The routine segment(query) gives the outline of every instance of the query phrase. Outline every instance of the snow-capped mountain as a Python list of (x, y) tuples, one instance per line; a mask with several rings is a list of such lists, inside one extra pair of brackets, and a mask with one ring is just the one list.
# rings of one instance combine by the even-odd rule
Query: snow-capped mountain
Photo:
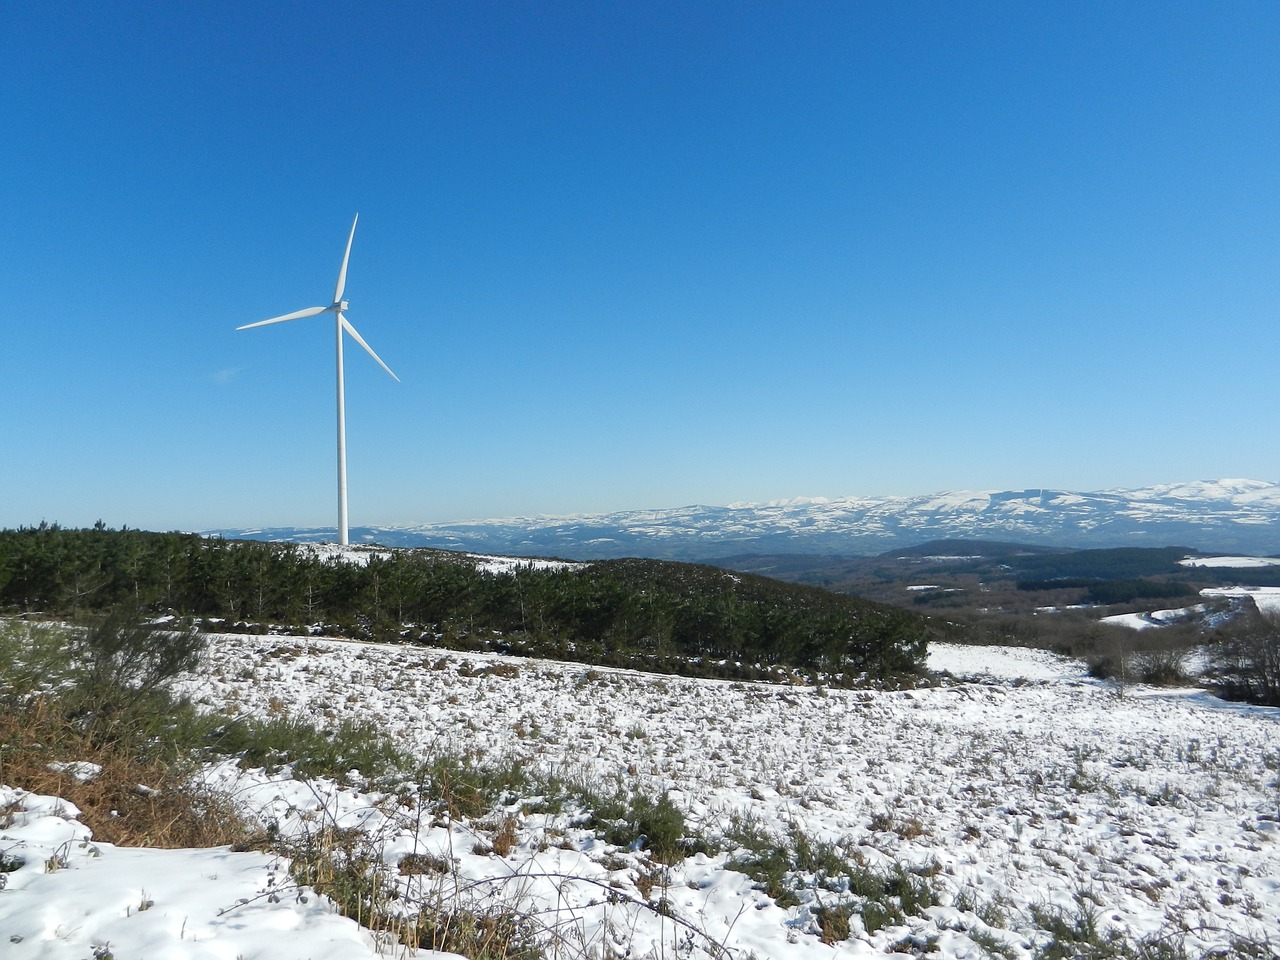
[[(610, 514), (477, 520), (407, 526), (351, 528), (352, 541), (520, 555), (594, 559), (627, 556), (704, 560), (746, 553), (785, 553), (865, 555), (940, 538), (994, 539), (1066, 547), (1159, 546), (1172, 545), (1267, 554), (1280, 552), (1280, 484), (1250, 480), (1221, 480), (1159, 485), (1140, 489), (1073, 492), (1044, 489), (1013, 491), (956, 491), (916, 497), (814, 499), (618, 512)], [(306, 541), (333, 539), (332, 527), (214, 531), (225, 536)]]

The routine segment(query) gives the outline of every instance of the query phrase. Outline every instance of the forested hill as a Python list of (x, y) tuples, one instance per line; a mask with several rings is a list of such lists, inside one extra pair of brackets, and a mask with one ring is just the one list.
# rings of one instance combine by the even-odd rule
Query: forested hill
[(682, 673), (753, 678), (801, 676), (843, 685), (908, 681), (923, 672), (927, 623), (915, 614), (814, 588), (693, 564), (633, 559), (553, 564), (525, 561), (496, 565), (469, 555), (431, 550), (371, 550), (338, 554), (309, 545), (209, 539), (190, 534), (104, 529), (73, 530), (43, 525), (0, 532), (0, 607), (9, 613), (32, 612), (75, 617), (122, 604), (202, 620), (211, 628), (305, 632), (315, 629), (351, 637), (502, 651)]

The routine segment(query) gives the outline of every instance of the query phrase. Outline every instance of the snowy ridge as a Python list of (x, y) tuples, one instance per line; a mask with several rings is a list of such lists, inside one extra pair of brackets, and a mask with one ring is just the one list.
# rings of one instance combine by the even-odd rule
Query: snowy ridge
[[(739, 503), (721, 507), (696, 505), (676, 508), (629, 511), (594, 516), (528, 517), (353, 529), (353, 538), (391, 546), (423, 546), (490, 553), (596, 559), (628, 555), (691, 560), (722, 558), (737, 553), (873, 554), (934, 539), (1000, 539), (1055, 546), (1083, 547), (1183, 545), (1225, 552), (1264, 554), (1280, 552), (1280, 484), (1253, 480), (1225, 479), (1086, 493), (1044, 489), (1013, 491), (955, 491), (916, 497), (799, 498), (762, 504)], [(279, 528), (255, 531), (217, 531), (226, 535), (267, 539), (314, 540), (333, 536), (328, 530)]]

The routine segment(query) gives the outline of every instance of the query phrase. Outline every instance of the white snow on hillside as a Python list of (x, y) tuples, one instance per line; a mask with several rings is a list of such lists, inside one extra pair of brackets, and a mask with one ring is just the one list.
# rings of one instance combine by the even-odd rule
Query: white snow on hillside
[[(1212, 545), (1223, 551), (1274, 553), (1277, 548), (1275, 530), (1280, 518), (1280, 484), (1243, 479), (1168, 484), (1140, 489), (1076, 492), (1046, 489), (950, 491), (914, 496), (801, 497), (760, 503), (736, 502), (723, 507), (702, 505), (622, 511), (607, 514), (535, 515), (363, 528), (361, 539), (373, 543), (591, 559), (640, 553), (704, 560), (742, 552), (875, 553), (937, 539), (1013, 540), (1061, 546), (1152, 546), (1173, 543)], [(286, 527), (266, 531), (220, 530), (219, 535), (314, 541), (329, 531)]]
[(522, 570), (532, 570), (553, 571), (567, 569), (585, 565), (578, 562), (475, 554), (466, 555), (476, 562), (476, 568), (482, 572), (498, 574), (507, 574)]
[(1201, 595), (1208, 597), (1248, 597), (1252, 598), (1259, 611), (1265, 615), (1280, 616), (1280, 587), (1260, 587), (1236, 586), (1235, 587), (1209, 588), (1201, 590)]
[(1111, 491), (1126, 493), (1136, 498), (1172, 498), (1186, 500), (1245, 500), (1261, 497), (1276, 499), (1278, 485), (1264, 481), (1236, 478), (1160, 484), (1145, 488), (1123, 491)]
[(979, 679), (984, 678), (1015, 681), (1084, 681), (1088, 675), (1087, 665), (1081, 660), (1061, 656), (1042, 649), (984, 645), (930, 644), (928, 666), (932, 671), (945, 672), (962, 679)]
[[(343, 545), (332, 543), (300, 543), (297, 548), (305, 554), (327, 562), (343, 563), (355, 566), (367, 566), (371, 559), (387, 560), (395, 554), (394, 549), (355, 544)], [(581, 565), (577, 562), (468, 553), (467, 557), (475, 562), (476, 568), (487, 573), (509, 573), (519, 570), (559, 570)]]
[(354, 566), (367, 566), (371, 559), (389, 559), (393, 552), (387, 549), (354, 544), (344, 545), (333, 543), (318, 542), (316, 543), (300, 543), (297, 548), (303, 553), (315, 557), (322, 561), (344, 563)]
[(281, 957), (304, 957), (310, 960), (350, 960), (377, 955), (371, 935), (352, 921), (336, 914), (326, 899), (293, 890), (273, 902), (267, 896), (276, 883), (285, 888), (286, 870), (280, 859), (260, 853), (231, 853), (226, 847), (200, 850), (162, 850), (118, 847), (92, 841), (89, 830), (75, 820), (78, 810), (60, 799), (0, 786), (0, 859), (20, 866), (0, 875), (0, 950), (7, 960), (84, 960), (111, 957), (163, 957), (173, 960), (268, 960)]
[(1280, 565), (1280, 558), (1237, 556), (1218, 556), (1214, 557), (1189, 557), (1179, 561), (1181, 565), (1190, 567), (1217, 568), (1262, 568)]
[[(207, 775), (287, 833), (330, 817), (340, 826), (361, 824), (379, 837), (389, 864), (411, 850), (443, 854), (455, 867), (436, 879), (450, 896), (487, 895), (518, 903), (602, 956), (709, 956), (711, 937), (739, 958), (910, 956), (903, 944), (932, 942), (928, 957), (961, 960), (985, 955), (970, 935), (992, 936), (1022, 960), (1047, 936), (1032, 922), (1032, 909), (1054, 904), (1074, 912), (1084, 891), (1104, 927), (1137, 936), (1184, 926), (1192, 951), (1224, 945), (1227, 930), (1280, 944), (1280, 864), (1274, 767), (1280, 710), (1226, 709), (1212, 698), (1134, 688), (1135, 697), (1083, 678), (1083, 664), (1035, 650), (938, 645), (929, 662), (964, 682), (903, 692), (846, 691), (695, 680), (562, 663), (328, 640), (221, 635), (213, 638), (206, 665), (185, 687), (200, 703), (264, 715), (286, 708), (325, 725), (347, 717), (371, 720), (417, 752), (455, 751), (576, 776), (603, 789), (618, 781), (671, 796), (697, 828), (714, 836), (734, 812), (781, 836), (794, 824), (816, 839), (840, 843), (871, 865), (899, 865), (927, 874), (941, 901), (905, 924), (867, 934), (855, 917), (851, 940), (825, 946), (817, 937), (812, 892), (798, 906), (778, 907), (720, 855), (689, 857), (647, 895), (636, 886), (643, 854), (604, 845), (567, 814), (526, 814), (516, 802), (507, 809), (518, 825), (516, 847), (505, 857), (488, 851), (469, 823), (420, 823), (409, 805), (319, 781), (307, 784), (219, 766)], [(108, 943), (113, 956), (358, 958), (374, 954), (373, 938), (292, 888), (275, 904), (264, 894), (284, 870), (260, 854), (125, 850), (94, 844), (55, 801), (9, 791), (0, 797), (23, 806), (0, 831), (0, 853), (27, 858), (0, 896), (0, 928), (10, 957), (83, 960)], [(661, 898), (670, 916), (636, 907), (633, 901)], [(43, 871), (49, 851), (59, 851), (66, 869)]]
[(1205, 609), (1204, 605), (1197, 605), (1190, 607), (1164, 609), (1146, 612), (1127, 613), (1107, 616), (1100, 619), (1101, 623), (1141, 630), (1163, 627), (1184, 621), (1196, 614), (1203, 613)]

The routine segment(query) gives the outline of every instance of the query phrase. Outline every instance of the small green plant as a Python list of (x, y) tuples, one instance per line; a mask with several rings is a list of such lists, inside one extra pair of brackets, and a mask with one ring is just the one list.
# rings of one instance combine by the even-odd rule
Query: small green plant
[(1006, 902), (997, 896), (990, 900), (979, 904), (975, 912), (981, 921), (989, 927), (1002, 929), (1007, 927), (1009, 922)]
[(1001, 960), (1014, 960), (1019, 955), (1017, 949), (1000, 938), (989, 930), (981, 930), (973, 929), (966, 932), (969, 939), (987, 954), (987, 956)]
[(900, 910), (891, 902), (876, 900), (870, 900), (863, 904), (860, 911), (864, 928), (868, 934), (872, 934), (884, 928), (901, 923), (904, 918)]
[(800, 901), (789, 880), (792, 869), (790, 852), (783, 844), (775, 844), (748, 850), (729, 859), (728, 866), (747, 875), (770, 897), (782, 908), (797, 905)]
[(918, 916), (939, 900), (926, 875), (936, 873), (936, 863), (912, 872), (900, 864), (887, 871), (866, 866), (854, 850), (853, 856), (843, 852), (838, 844), (816, 841), (793, 825), (786, 840), (771, 837), (749, 819), (726, 832), (720, 843), (732, 852), (727, 866), (745, 873), (781, 907), (793, 906), (802, 902), (798, 892), (805, 889), (826, 890), (845, 899), (834, 905), (822, 904), (823, 913), (815, 912), (821, 930), (838, 922), (839, 910), (847, 918), (859, 915), (868, 934), (903, 921), (907, 915)]
[(14, 872), (24, 866), (26, 861), (22, 858), (5, 851), (0, 851), (0, 874)]
[(1033, 921), (1051, 937), (1050, 941), (1039, 948), (1035, 955), (1036, 960), (1119, 960), (1131, 955), (1131, 948), (1119, 932), (1105, 931), (1100, 926), (1101, 913), (1084, 892), (1076, 892), (1074, 910), (1055, 905), (1031, 905), (1030, 910)]
[(447, 754), (438, 754), (417, 765), (410, 763), (402, 769), (415, 770), (414, 776), (418, 783), (418, 796), (428, 799), (433, 810), (453, 818), (477, 818), (489, 813), (498, 803), (534, 789), (525, 768), (513, 760), (483, 764), (470, 757)]
[(264, 719), (241, 717), (223, 720), (205, 733), (202, 746), (218, 754), (236, 756), (248, 765), (277, 769), (291, 763), (296, 774), (303, 777), (327, 776), (345, 784), (355, 769), (366, 782), (376, 783), (414, 769), (416, 762), (409, 754), (398, 747), (372, 722), (343, 718), (336, 726), (325, 729), (297, 716), (277, 715)]
[(927, 880), (908, 871), (899, 864), (888, 877), (885, 886), (887, 894), (897, 899), (898, 905), (903, 914), (913, 916), (923, 915), (926, 909), (936, 904), (937, 898)]
[(0, 702), (15, 707), (37, 694), (54, 692), (68, 684), (71, 665), (65, 629), (46, 624), (4, 620), (0, 622)]
[(795, 868), (805, 873), (813, 874), (817, 883), (824, 884), (846, 875), (850, 868), (850, 862), (835, 843), (814, 840), (797, 827), (792, 826), (790, 834), (795, 856)]
[(731, 854), (727, 866), (745, 874), (781, 907), (793, 906), (800, 902), (789, 878), (793, 870), (792, 853), (789, 845), (769, 833), (754, 815), (735, 812), (729, 817), (729, 825), (719, 840), (720, 846)]
[(595, 801), (595, 820), (606, 827), (604, 835), (609, 842), (619, 846), (637, 846), (647, 850), (652, 858), (661, 863), (672, 864), (684, 857), (686, 825), (684, 815), (665, 792), (658, 799), (640, 792), (624, 800), (620, 795)]

